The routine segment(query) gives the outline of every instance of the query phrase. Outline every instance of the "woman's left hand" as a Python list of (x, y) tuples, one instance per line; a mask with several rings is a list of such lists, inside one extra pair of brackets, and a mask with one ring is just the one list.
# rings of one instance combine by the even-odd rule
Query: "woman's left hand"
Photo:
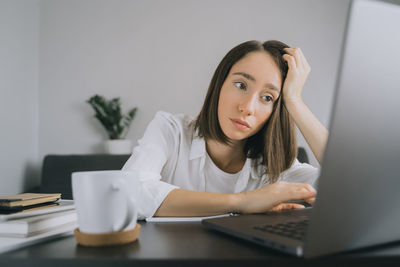
[(321, 164), (326, 142), (328, 138), (328, 131), (325, 127), (306, 105), (303, 101), (301, 96), (302, 90), (311, 69), (300, 48), (284, 48), (286, 54), (281, 57), (288, 63), (288, 72), (282, 90), (284, 104), (287, 110), (300, 130), (319, 163)]
[(284, 49), (287, 54), (283, 54), (283, 58), (288, 64), (288, 71), (283, 87), (283, 98), (285, 105), (290, 101), (298, 101), (302, 99), (301, 97), (302, 89), (311, 70), (311, 68), (303, 54), (300, 48), (286, 48)]

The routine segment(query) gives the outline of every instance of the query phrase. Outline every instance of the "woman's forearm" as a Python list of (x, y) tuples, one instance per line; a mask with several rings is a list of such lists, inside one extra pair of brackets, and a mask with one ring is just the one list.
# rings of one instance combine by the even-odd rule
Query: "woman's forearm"
[(311, 111), (304, 103), (302, 100), (301, 93), (309, 73), (310, 73), (311, 69), (303, 53), (300, 48), (284, 48), (286, 54), (283, 55), (283, 59), (288, 62), (288, 73), (282, 90), (285, 106), (301, 132), (320, 164), (321, 164), (323, 155), (328, 137), (328, 131)]
[(169, 216), (179, 217), (190, 216), (209, 216), (234, 212), (237, 205), (239, 194), (210, 193), (208, 192), (200, 192), (181, 189), (174, 189), (168, 194), (156, 212), (154, 216), (166, 217)]
[(326, 128), (312, 112), (303, 101), (295, 101), (291, 102), (287, 101), (285, 105), (288, 111), (294, 120), (299, 129), (310, 147), (317, 160), (321, 164), (325, 148), (329, 133)]
[(291, 203), (287, 204), (283, 202), (294, 200), (305, 200), (314, 198), (316, 192), (314, 188), (308, 184), (302, 183), (291, 183), (279, 181), (273, 184), (247, 192), (227, 194), (221, 193), (200, 192), (181, 189), (175, 189), (170, 192), (159, 207), (154, 216), (166, 217), (203, 216), (209, 216), (233, 212), (238, 213), (260, 213), (272, 210), (300, 208), (305, 206)]

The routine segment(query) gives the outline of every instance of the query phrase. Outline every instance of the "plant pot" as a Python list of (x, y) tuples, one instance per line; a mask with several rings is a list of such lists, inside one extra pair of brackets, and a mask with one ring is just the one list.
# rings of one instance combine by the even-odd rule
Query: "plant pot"
[(132, 152), (132, 141), (127, 139), (115, 139), (113, 140), (109, 140), (105, 141), (104, 146), (105, 144), (105, 152), (109, 154), (131, 154)]

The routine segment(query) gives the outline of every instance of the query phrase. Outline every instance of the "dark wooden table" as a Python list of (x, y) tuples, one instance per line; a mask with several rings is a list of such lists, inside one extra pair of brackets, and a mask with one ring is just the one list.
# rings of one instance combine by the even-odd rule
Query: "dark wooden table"
[(155, 266), (236, 266), (315, 266), (400, 266), (400, 242), (374, 248), (360, 250), (349, 253), (345, 253), (309, 260), (294, 257), (207, 229), (199, 223), (149, 223), (141, 222), (142, 227), (139, 239), (133, 243), (117, 247), (89, 248), (78, 245), (73, 236), (66, 237), (5, 253), (0, 255), (0, 267), (17, 266), (50, 266), (54, 267), (69, 266), (138, 266), (142, 267)]

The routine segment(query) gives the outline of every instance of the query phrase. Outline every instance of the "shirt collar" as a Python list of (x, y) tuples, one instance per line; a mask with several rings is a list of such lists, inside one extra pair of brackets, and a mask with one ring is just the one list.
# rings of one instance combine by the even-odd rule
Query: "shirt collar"
[(242, 169), (242, 175), (249, 177), (253, 179), (260, 179), (261, 177), (259, 174), (259, 166), (255, 165), (256, 163), (256, 161), (252, 159), (248, 158), (247, 158), (245, 163)]
[[(205, 142), (204, 138), (198, 137), (198, 135), (194, 135), (191, 146), (190, 151), (189, 159), (192, 160), (204, 157), (205, 159), (206, 153), (206, 149)], [(240, 176), (249, 177), (249, 176), (253, 179), (259, 179), (262, 177), (261, 176), (259, 168), (261, 166), (257, 166), (257, 160), (252, 160), (254, 159), (247, 158), (242, 170)]]
[(259, 179), (264, 175), (266, 171), (266, 167), (261, 164), (261, 159), (259, 158), (257, 159), (252, 159), (251, 161), (250, 170), (250, 174), (253, 179)]
[(204, 138), (201, 138), (197, 136), (199, 135), (194, 135), (191, 146), (190, 151), (189, 159), (191, 160), (202, 157), (205, 157), (206, 153), (205, 141)]

